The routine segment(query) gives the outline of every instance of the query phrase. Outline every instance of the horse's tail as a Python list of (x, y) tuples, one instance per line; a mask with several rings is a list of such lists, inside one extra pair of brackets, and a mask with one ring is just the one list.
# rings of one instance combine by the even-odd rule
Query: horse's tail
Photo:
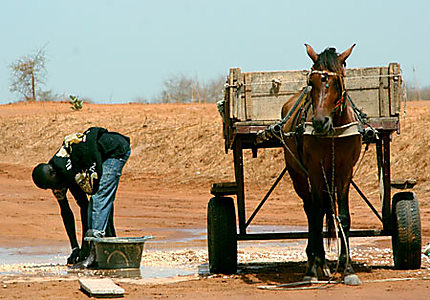
[(325, 205), (326, 226), (327, 232), (327, 242), (329, 247), (334, 240), (335, 242), (336, 236), (336, 228), (334, 216), (335, 216), (336, 208), (336, 203), (331, 203), (331, 199), (328, 204), (327, 202)]

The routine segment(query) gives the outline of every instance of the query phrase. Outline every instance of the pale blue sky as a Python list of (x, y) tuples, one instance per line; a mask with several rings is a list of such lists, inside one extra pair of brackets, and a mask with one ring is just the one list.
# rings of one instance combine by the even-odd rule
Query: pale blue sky
[(89, 98), (98, 103), (119, 103), (132, 101), (139, 97), (151, 99), (161, 91), (163, 81), (172, 75), (182, 74), (206, 81), (225, 75), (230, 67), (240, 67), (245, 71), (308, 69), (312, 65), (302, 44), (310, 43), (318, 53), (330, 46), (334, 46), (341, 52), (353, 44), (358, 43), (348, 62), (348, 67), (382, 66), (394, 61), (401, 64), (405, 79), (415, 85), (415, 75), (412, 70), (415, 65), (417, 78), (421, 86), (430, 86), (430, 78), (427, 74), (430, 69), (430, 1), (425, 0), (314, 1), (237, 1), (229, 0), (201, 1), (92, 0), (1, 0), (0, 35), (2, 39), (0, 62), (0, 104), (16, 101), (19, 97), (9, 92), (10, 78), (9, 63), (44, 46), (48, 58), (46, 90)]

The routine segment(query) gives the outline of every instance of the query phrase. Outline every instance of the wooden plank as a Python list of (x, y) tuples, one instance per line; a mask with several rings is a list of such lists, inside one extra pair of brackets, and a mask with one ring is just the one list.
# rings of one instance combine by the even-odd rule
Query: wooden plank
[(375, 89), (379, 89), (379, 83), (380, 67), (369, 67), (367, 68), (354, 68), (345, 70), (345, 85), (347, 90)]
[(283, 105), (293, 94), (289, 95), (285, 95), (276, 97), (272, 96), (268, 96), (256, 97), (253, 98), (253, 109), (248, 113), (251, 120), (279, 120), (281, 117), (281, 109)]
[(359, 90), (348, 91), (348, 93), (355, 104), (361, 109), (370, 117), (381, 117), (378, 97), (379, 99), (379, 89), (374, 89), (372, 90), (363, 90), (359, 91)]
[(231, 118), (237, 118), (239, 113), (239, 106), (238, 108), (239, 102), (236, 98), (237, 96), (237, 88), (234, 86), (237, 84), (239, 75), (241, 72), (240, 68), (232, 68), (233, 69), (230, 69), (229, 79), (228, 77), (229, 90), (230, 100), (229, 98), (230, 106)]
[(246, 120), (246, 113), (245, 92), (245, 85), (244, 87), (245, 74), (243, 73), (238, 73), (237, 76), (237, 81), (236, 83), (238, 87), (236, 90), (235, 100), (237, 104), (236, 111), (236, 115), (237, 119), (242, 120)]
[(374, 128), (380, 130), (385, 129), (383, 130), (387, 130), (394, 131), (398, 129), (399, 118), (397, 117), (376, 117), (374, 118), (369, 118), (368, 121), (372, 126)]
[(229, 148), (231, 144), (233, 139), (232, 132), (232, 128), (234, 120), (234, 92), (232, 87), (233, 85), (233, 79), (234, 69), (230, 68), (228, 77), (227, 78), (227, 86), (225, 89), (225, 94), (224, 98), (225, 102), (224, 104), (225, 108), (224, 123), (224, 129), (226, 153), (228, 151), (227, 148)]
[(228, 74), (227, 80), (228, 88), (226, 89), (226, 93), (228, 93), (228, 96), (226, 96), (226, 99), (228, 99), (228, 110), (229, 114), (225, 117), (229, 117), (227, 118), (232, 119), (234, 118), (234, 92), (232, 87), (233, 85), (233, 78), (234, 70), (232, 67), (229, 71), (229, 76)]
[(402, 96), (401, 87), (400, 66), (396, 63), (390, 63), (389, 66), (388, 70), (389, 74), (393, 77), (390, 77), (390, 82), (389, 86), (390, 90), (390, 114), (391, 116), (395, 116), (399, 114), (400, 110)]
[(83, 278), (78, 280), (82, 289), (91, 296), (98, 297), (124, 297), (125, 290), (114, 283), (111, 279), (107, 278)]
[[(293, 94), (300, 90), (306, 86), (308, 71), (304, 70), (300, 71), (274, 71), (254, 72), (248, 73), (251, 74), (252, 90), (252, 95), (258, 95), (260, 94), (276, 96), (277, 94), (281, 94), (286, 93)], [(279, 91), (274, 94), (272, 80), (276, 80), (280, 82)]]
[(251, 73), (246, 73), (244, 76), (244, 97), (245, 107), (244, 105), (245, 114), (244, 112), (245, 117), (244, 119), (248, 120), (252, 118), (250, 112), (252, 112), (252, 87), (251, 83), (252, 83)]
[(380, 68), (380, 72), (379, 85), (379, 109), (380, 111), (379, 116), (382, 117), (388, 117), (390, 114), (390, 109), (389, 94), (388, 90), (389, 86), (389, 78), (387, 77), (388, 73), (388, 69), (386, 68)]
[[(251, 72), (249, 78), (251, 79), (252, 103), (252, 107), (247, 112), (248, 120), (262, 119), (267, 120), (276, 120), (280, 119), (280, 110), (283, 104), (292, 96), (304, 87), (306, 86), (306, 83), (308, 71), (303, 70), (301, 71), (278, 71), (256, 72)], [(274, 80), (281, 83), (276, 89), (273, 83)]]

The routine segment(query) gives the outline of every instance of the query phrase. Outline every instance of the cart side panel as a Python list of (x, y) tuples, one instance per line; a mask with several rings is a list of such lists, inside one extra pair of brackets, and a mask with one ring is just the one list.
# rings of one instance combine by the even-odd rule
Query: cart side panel
[(307, 75), (307, 71), (279, 71), (277, 72), (257, 72), (249, 73), (249, 77), (245, 77), (245, 88), (250, 87), (252, 97), (248, 93), (245, 101), (249, 102), (247, 114), (247, 120), (279, 120), (281, 117), (281, 108), (286, 101), (299, 91), (306, 86)]
[(374, 67), (376, 68), (364, 68), (346, 69), (345, 83), (345, 87), (350, 97), (358, 107), (364, 110), (369, 117), (379, 117), (384, 116), (387, 106), (385, 102), (381, 107), (380, 105), (382, 100), (388, 96), (388, 84), (383, 88), (381, 88), (380, 77), (381, 68)]
[[(306, 86), (308, 71), (286, 71), (252, 72), (241, 73), (239, 70), (230, 74), (229, 103), (230, 112), (229, 116), (236, 122), (247, 122), (252, 121), (256, 122), (273, 121), (279, 120), (282, 106), (290, 97)], [(371, 118), (383, 118), (398, 117), (402, 95), (400, 68), (399, 64), (395, 63), (385, 67), (377, 67), (355, 68), (346, 69), (345, 86), (352, 100), (360, 108)]]

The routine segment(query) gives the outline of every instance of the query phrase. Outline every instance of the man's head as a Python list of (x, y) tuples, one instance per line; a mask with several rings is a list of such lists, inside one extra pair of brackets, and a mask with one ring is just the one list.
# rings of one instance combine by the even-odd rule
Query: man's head
[(61, 183), (60, 179), (57, 174), (57, 173), (51, 164), (43, 163), (41, 163), (36, 166), (33, 170), (32, 175), (33, 181), (37, 187), (44, 189), (53, 189), (61, 187)]

